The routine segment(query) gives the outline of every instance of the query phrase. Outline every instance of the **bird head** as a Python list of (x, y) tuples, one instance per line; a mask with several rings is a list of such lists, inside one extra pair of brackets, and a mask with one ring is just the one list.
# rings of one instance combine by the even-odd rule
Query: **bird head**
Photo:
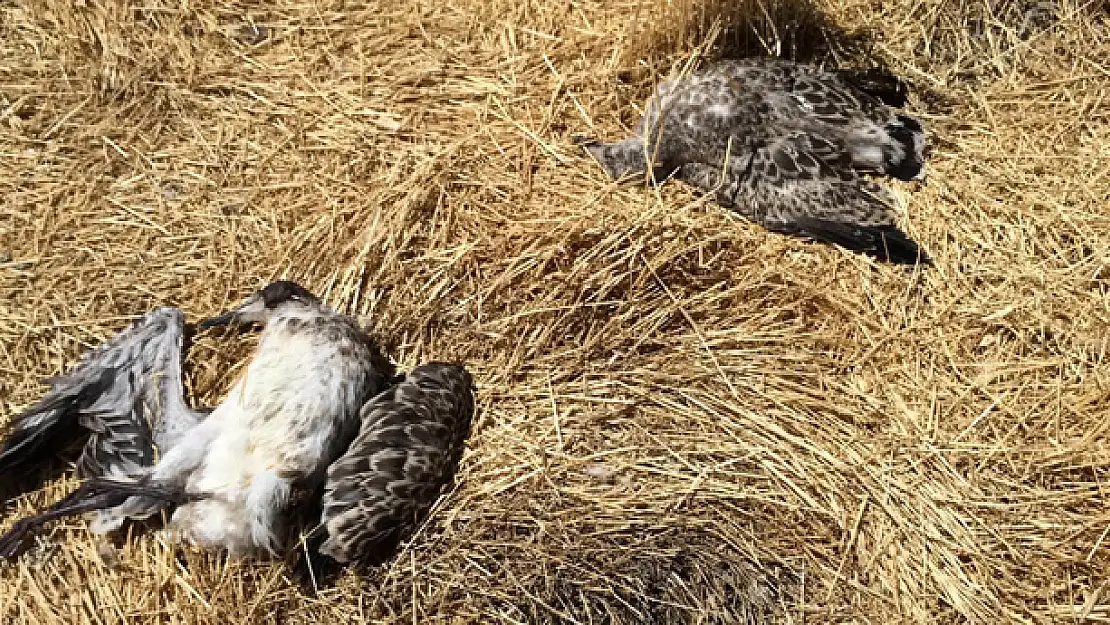
[(317, 308), (322, 304), (319, 299), (299, 284), (288, 280), (279, 280), (269, 284), (249, 297), (236, 308), (200, 322), (199, 328), (255, 323), (264, 323), (277, 311), (294, 307)]

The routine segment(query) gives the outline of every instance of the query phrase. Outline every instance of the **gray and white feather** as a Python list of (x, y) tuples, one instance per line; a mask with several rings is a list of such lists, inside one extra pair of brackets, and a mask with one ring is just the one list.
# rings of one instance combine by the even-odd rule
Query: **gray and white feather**
[(105, 343), (83, 357), (79, 365), (68, 373), (46, 380), (52, 389), (40, 400), (14, 419), (0, 448), (0, 475), (8, 483), (6, 490), (23, 490), (21, 483), (56, 457), (59, 451), (84, 439), (83, 449), (77, 461), (77, 476), (84, 478), (126, 478), (140, 473), (154, 463), (156, 450), (166, 452), (177, 446), (184, 435), (202, 420), (203, 413), (190, 409), (184, 399), (181, 371), (184, 316), (177, 308), (160, 308), (137, 320)]
[(861, 176), (871, 172), (906, 180), (923, 178), (925, 137), (921, 121), (894, 110), (905, 102), (905, 83), (881, 72), (830, 71), (782, 60), (750, 59), (718, 62), (682, 78), (660, 83), (632, 137), (616, 143), (586, 142), (586, 148), (612, 178), (649, 173), (657, 182), (672, 175), (712, 194), (719, 203), (773, 230), (829, 241), (896, 262), (913, 263), (927, 259), (916, 244), (897, 228), (894, 198), (884, 187)]

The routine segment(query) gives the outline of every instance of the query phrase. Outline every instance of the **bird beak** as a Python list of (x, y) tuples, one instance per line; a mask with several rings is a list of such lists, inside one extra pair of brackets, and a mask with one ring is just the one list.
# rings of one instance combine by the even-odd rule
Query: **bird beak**
[(264, 322), (267, 316), (267, 312), (263, 298), (256, 294), (248, 299), (239, 306), (227, 312), (201, 321), (198, 325), (201, 329), (234, 325), (247, 325), (258, 322)]
[(231, 325), (237, 321), (237, 316), (236, 311), (230, 311), (220, 315), (203, 320), (198, 323), (198, 327), (202, 329), (227, 326)]

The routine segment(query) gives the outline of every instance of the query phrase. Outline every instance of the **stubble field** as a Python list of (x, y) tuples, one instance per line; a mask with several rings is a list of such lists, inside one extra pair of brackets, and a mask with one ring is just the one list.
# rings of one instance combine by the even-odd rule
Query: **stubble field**
[[(1110, 513), (1103, 490), (1110, 473), (1110, 19), (1106, 2), (965, 0), (779, 2), (546, 0), (236, 1), (13, 0), (0, 3), (0, 422), (42, 395), (41, 379), (62, 371), (131, 318), (160, 305), (178, 305), (193, 319), (219, 311), (275, 277), (294, 278), (366, 323), (403, 368), (436, 358), (465, 360), (478, 381), (480, 414), (455, 488), (390, 565), (309, 597), (289, 581), (280, 562), (231, 563), (139, 535), (124, 542), (116, 562), (105, 562), (79, 520), (47, 532), (44, 550), (0, 570), (0, 621), (7, 623), (236, 623), (443, 622), (732, 623), (1104, 622), (1110, 619)], [(577, 133), (610, 140), (625, 136), (654, 84), (691, 61), (757, 53), (850, 67), (886, 66), (912, 84), (910, 110), (928, 126), (931, 157), (927, 181), (894, 186), (906, 209), (903, 226), (937, 261), (926, 271), (892, 267), (831, 247), (779, 236), (732, 216), (679, 182), (654, 188), (610, 182), (573, 140)], [(200, 404), (217, 402), (249, 354), (250, 341), (202, 335), (189, 355), (189, 387)], [(62, 479), (5, 507), (0, 527), (74, 488)]]

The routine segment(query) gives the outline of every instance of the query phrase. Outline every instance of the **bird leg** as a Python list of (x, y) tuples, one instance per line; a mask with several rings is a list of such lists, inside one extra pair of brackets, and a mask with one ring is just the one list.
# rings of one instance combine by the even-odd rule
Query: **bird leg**
[(156, 482), (148, 476), (135, 481), (123, 481), (104, 478), (97, 478), (88, 480), (71, 496), (67, 500), (79, 493), (84, 489), (86, 493), (111, 493), (123, 497), (139, 496), (148, 497), (161, 500), (171, 504), (179, 504), (194, 500), (196, 497), (187, 495), (181, 487), (164, 482)]
[(27, 536), (46, 523), (53, 520), (92, 511), (111, 507), (123, 502), (109, 493), (102, 493), (88, 497), (83, 501), (71, 501), (67, 498), (43, 513), (18, 520), (0, 539), (0, 558), (11, 560), (21, 552)]
[(95, 478), (87, 481), (71, 494), (55, 504), (45, 512), (18, 520), (4, 535), (0, 536), (0, 558), (11, 559), (18, 555), (28, 535), (47, 523), (56, 519), (65, 518), (92, 511), (108, 509), (121, 505), (132, 496), (140, 496), (153, 498), (176, 504), (183, 503), (189, 499), (180, 488), (164, 484), (151, 483), (148, 478), (137, 482), (129, 482), (100, 478)]

